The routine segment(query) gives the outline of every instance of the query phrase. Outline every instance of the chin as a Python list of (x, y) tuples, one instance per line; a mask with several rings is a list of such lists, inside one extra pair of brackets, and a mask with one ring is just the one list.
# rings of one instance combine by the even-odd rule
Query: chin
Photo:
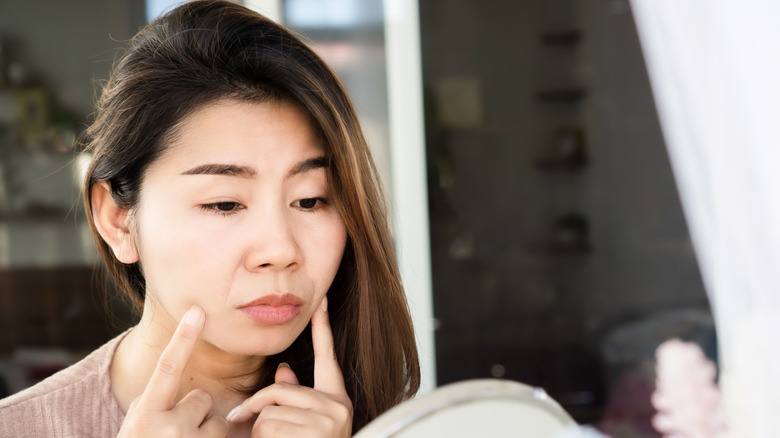
[(292, 331), (291, 329), (283, 330), (275, 327), (270, 330), (264, 329), (255, 329), (250, 333), (245, 333), (246, 329), (242, 330), (231, 331), (231, 333), (244, 333), (244, 335), (238, 336), (232, 335), (226, 340), (223, 336), (208, 337), (204, 336), (204, 340), (214, 339), (213, 345), (224, 352), (231, 354), (247, 356), (270, 356), (275, 355), (284, 351), (292, 345), (302, 331)]

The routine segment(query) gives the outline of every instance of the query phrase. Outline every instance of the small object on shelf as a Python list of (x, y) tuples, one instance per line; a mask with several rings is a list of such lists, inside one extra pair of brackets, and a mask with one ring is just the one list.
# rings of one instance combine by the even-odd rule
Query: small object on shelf
[(588, 163), (588, 157), (584, 133), (580, 127), (561, 127), (554, 132), (550, 143), (545, 154), (534, 162), (535, 167), (545, 170), (577, 170), (582, 168)]
[(564, 254), (562, 253), (575, 254), (581, 254), (590, 252), (591, 246), (589, 235), (589, 224), (587, 219), (582, 213), (576, 212), (572, 212), (561, 215), (557, 218), (553, 225), (549, 249), (553, 253)]
[(536, 92), (536, 98), (541, 101), (547, 102), (566, 103), (572, 103), (581, 101), (587, 94), (585, 89), (581, 87), (562, 87), (560, 88), (553, 88), (540, 90)]
[(543, 32), (541, 38), (542, 43), (546, 45), (563, 46), (569, 46), (580, 42), (582, 38), (582, 32), (577, 29), (572, 29), (568, 30)]
[(532, 251), (546, 254), (563, 256), (570, 255), (577, 256), (584, 255), (592, 251), (592, 245), (589, 236), (589, 225), (588, 220), (582, 213), (576, 212), (570, 212), (560, 215), (551, 225), (549, 233), (544, 241), (531, 243), (528, 248)]

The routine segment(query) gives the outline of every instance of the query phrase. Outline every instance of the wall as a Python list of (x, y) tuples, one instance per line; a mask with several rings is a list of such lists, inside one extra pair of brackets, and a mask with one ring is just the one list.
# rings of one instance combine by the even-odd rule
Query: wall
[(589, 172), (584, 195), (590, 215), (598, 219), (593, 221), (593, 237), (601, 249), (586, 260), (589, 299), (586, 303), (587, 314), (601, 315), (601, 321), (592, 322), (605, 327), (628, 315), (641, 315), (659, 310), (689, 306), (707, 306), (706, 300), (656, 114), (639, 43), (627, 3), (603, 0), (595, 2), (582, 0), (580, 4), (581, 20), (588, 37), (584, 48), (583, 67), (585, 79), (594, 90), (592, 98), (587, 100), (584, 120), (594, 158), (592, 172)]
[(51, 0), (36, 0), (35, 2), (9, 1), (0, 3), (0, 32), (10, 52), (6, 56), (20, 60), (31, 76), (40, 78), (54, 93), (53, 97), (56, 102), (84, 118), (92, 113), (97, 94), (93, 81), (106, 81), (118, 47), (135, 33), (144, 21), (144, 0), (81, 0), (74, 2)]
[[(71, 1), (37, 0), (33, 2), (15, 1), (0, 2), (0, 145), (0, 398), (27, 386), (68, 363), (79, 359), (126, 327), (130, 319), (125, 307), (117, 303), (107, 303), (112, 312), (100, 307), (105, 287), (93, 269), (97, 260), (92, 239), (80, 208), (79, 181), (83, 160), (77, 159), (71, 146), (74, 137), (86, 126), (98, 95), (99, 83), (107, 79), (118, 47), (135, 32), (143, 19), (143, 0), (89, 0)], [(30, 110), (35, 120), (24, 119), (16, 103), (20, 96), (40, 97), (42, 105)], [(121, 318), (110, 322), (106, 314)]]
[[(143, 2), (138, 0), (91, 1), (84, 0), (77, 2), (46, 1), (26, 2), (3, 2), (0, 6), (0, 40), (2, 47), (0, 73), (0, 139), (0, 267), (30, 266), (91, 265), (95, 259), (93, 245), (80, 210), (79, 183), (81, 162), (75, 159), (70, 146), (74, 137), (85, 128), (99, 93), (100, 83), (107, 80), (118, 46), (133, 34), (143, 20)], [(17, 96), (30, 92), (43, 94), (42, 118), (35, 127), (36, 133), (18, 136), (13, 106)], [(47, 133), (56, 130), (55, 141)]]
[[(634, 360), (651, 355), (657, 321), (670, 321), (670, 332), (708, 318), (708, 308), (658, 123), (628, 2), (620, 0), (578, 0), (494, 1), (488, 6), (476, 0), (420, 0), (427, 117), (433, 276), (440, 382), (488, 376), (513, 378), (544, 386), (574, 410), (578, 404), (607, 409), (607, 396), (626, 365), (614, 353), (627, 329), (646, 338), (633, 337), (638, 347), (629, 356)], [(558, 129), (575, 127), (583, 134), (587, 160), (548, 160), (563, 147), (554, 140)], [(604, 412), (581, 411), (581, 418), (592, 422)], [(590, 393), (591, 401), (577, 401), (575, 395)], [(559, 90), (562, 94), (539, 94), (546, 90)], [(552, 41), (542, 38), (553, 31)]]

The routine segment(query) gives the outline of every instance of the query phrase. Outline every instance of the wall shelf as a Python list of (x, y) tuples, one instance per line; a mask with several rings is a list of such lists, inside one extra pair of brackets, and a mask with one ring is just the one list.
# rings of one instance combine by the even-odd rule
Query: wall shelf
[(584, 87), (562, 87), (560, 88), (553, 88), (538, 90), (535, 94), (536, 99), (543, 102), (562, 103), (576, 103), (584, 99), (587, 93)]

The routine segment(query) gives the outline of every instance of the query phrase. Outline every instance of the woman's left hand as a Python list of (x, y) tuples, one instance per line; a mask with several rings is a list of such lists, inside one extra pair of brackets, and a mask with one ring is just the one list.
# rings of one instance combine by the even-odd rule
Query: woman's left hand
[(246, 421), (258, 414), (253, 427), (252, 438), (291, 437), (351, 437), (351, 431), (353, 410), (351, 401), (346, 391), (342, 374), (336, 358), (332, 333), (327, 312), (327, 298), (324, 298), (321, 306), (315, 311), (311, 321), (315, 361), (314, 370), (314, 387), (310, 388), (299, 384), (294, 372), (288, 367), (280, 365), (275, 376), (275, 383), (259, 391), (236, 408), (228, 416), (228, 421), (235, 423)]

